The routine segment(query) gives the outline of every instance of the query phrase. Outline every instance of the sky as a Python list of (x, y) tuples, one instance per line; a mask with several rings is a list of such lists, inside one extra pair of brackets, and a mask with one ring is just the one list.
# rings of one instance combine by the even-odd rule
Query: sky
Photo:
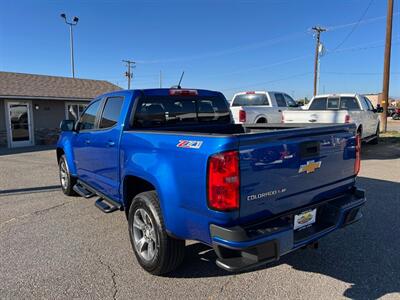
[[(78, 15), (80, 22), (74, 27), (75, 77), (108, 80), (126, 89), (128, 83), (124, 75), (126, 68), (122, 60), (127, 59), (136, 61), (132, 88), (151, 88), (160, 86), (160, 70), (162, 74), (162, 87), (177, 85), (181, 72), (186, 71), (181, 86), (222, 91), (229, 100), (235, 92), (255, 90), (284, 91), (296, 98), (311, 97), (313, 90), (313, 80), (315, 41), (311, 28), (318, 25), (329, 29), (320, 36), (326, 50), (320, 61), (321, 68), (319, 93), (355, 92), (362, 93), (376, 93), (382, 91), (382, 78), (387, 5), (387, 0), (150, 0), (0, 0), (0, 71), (5, 71), (62, 76), (71, 76), (69, 39), (69, 29), (59, 14), (65, 13), (68, 19)], [(399, 0), (395, 0), (390, 96), (400, 97), (400, 22)]]

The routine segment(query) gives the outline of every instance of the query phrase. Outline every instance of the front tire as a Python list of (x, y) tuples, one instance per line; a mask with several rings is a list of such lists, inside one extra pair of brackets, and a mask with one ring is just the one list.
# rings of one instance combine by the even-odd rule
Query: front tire
[(128, 219), (130, 239), (138, 263), (148, 272), (155, 275), (165, 274), (174, 270), (181, 264), (184, 258), (185, 245), (185, 241), (173, 238), (168, 235), (166, 231), (161, 211), (157, 194), (155, 191), (139, 193), (133, 200), (129, 212)]
[(76, 178), (74, 177), (70, 174), (68, 166), (65, 155), (62, 155), (59, 160), (59, 173), (61, 188), (63, 193), (68, 196), (73, 196), (77, 195), (75, 191), (74, 192), (73, 187), (76, 183)]

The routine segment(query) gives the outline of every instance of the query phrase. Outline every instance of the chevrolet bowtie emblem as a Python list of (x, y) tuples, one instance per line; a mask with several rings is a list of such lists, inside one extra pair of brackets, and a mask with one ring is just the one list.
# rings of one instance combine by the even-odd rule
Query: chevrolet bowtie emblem
[(298, 173), (301, 173), (306, 172), (307, 174), (315, 172), (315, 170), (321, 167), (321, 161), (316, 162), (314, 161), (307, 161), (307, 163), (303, 165), (300, 166)]

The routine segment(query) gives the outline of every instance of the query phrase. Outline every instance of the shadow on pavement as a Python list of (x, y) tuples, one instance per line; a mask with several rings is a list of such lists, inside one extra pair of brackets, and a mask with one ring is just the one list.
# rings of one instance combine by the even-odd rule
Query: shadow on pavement
[(362, 160), (383, 160), (400, 158), (400, 143), (391, 143), (387, 142), (389, 143), (381, 143), (376, 145), (364, 144), (362, 146), (361, 150), (361, 154)]
[(58, 190), (60, 189), (60, 185), (52, 185), (50, 186), (31, 187), (27, 188), (12, 189), (4, 190), (0, 190), (0, 197), (3, 196), (7, 196), (17, 194), (26, 194), (42, 192)]
[[(266, 267), (257, 269), (268, 273), (268, 267), (277, 266), (281, 264), (287, 264), (300, 271), (321, 274), (347, 283), (351, 285), (342, 295), (354, 299), (376, 299), (385, 295), (400, 292), (400, 240), (399, 236), (400, 220), (400, 183), (360, 177), (357, 185), (367, 190), (368, 201), (364, 211), (364, 218), (359, 222), (322, 239), (319, 250), (300, 250), (282, 257), (281, 260)], [(176, 271), (168, 277), (189, 278), (225, 276), (232, 274), (218, 268), (214, 263), (216, 257), (214, 253), (209, 247), (198, 243), (187, 246), (185, 263)]]

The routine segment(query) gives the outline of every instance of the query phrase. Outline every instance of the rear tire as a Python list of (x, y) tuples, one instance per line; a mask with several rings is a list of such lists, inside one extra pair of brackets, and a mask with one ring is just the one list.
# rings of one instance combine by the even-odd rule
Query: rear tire
[(153, 275), (159, 275), (168, 273), (176, 269), (182, 262), (184, 258), (185, 248), (185, 241), (173, 238), (168, 235), (166, 231), (157, 194), (154, 190), (138, 194), (133, 200), (129, 210), (128, 219), (130, 239), (136, 258), (141, 267)]
[(59, 173), (61, 188), (63, 193), (68, 196), (73, 196), (77, 195), (75, 191), (74, 192), (73, 187), (76, 183), (76, 178), (70, 174), (70, 173), (66, 159), (65, 155), (62, 155), (59, 160)]

